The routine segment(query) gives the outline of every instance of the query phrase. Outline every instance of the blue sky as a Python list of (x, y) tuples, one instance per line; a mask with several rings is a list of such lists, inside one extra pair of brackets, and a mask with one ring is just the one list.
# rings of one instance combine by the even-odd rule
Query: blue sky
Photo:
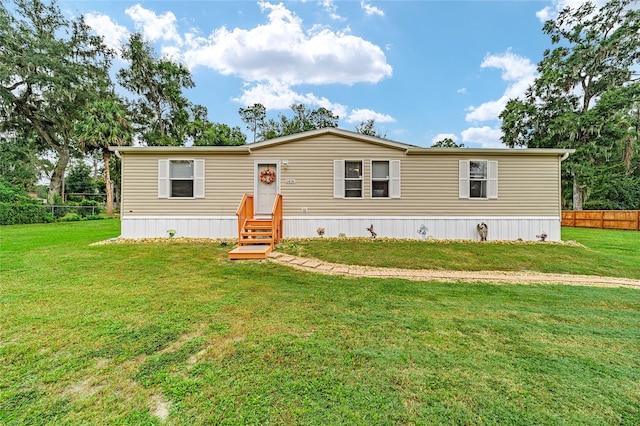
[[(447, 136), (469, 147), (501, 147), (499, 114), (508, 99), (521, 96), (536, 76), (536, 66), (551, 41), (542, 32), (542, 23), (566, 5), (577, 6), (579, 0), (527, 1), (231, 1), (135, 1), (113, 0), (109, 1), (59, 1), (59, 7), (70, 17), (85, 15), (87, 22), (112, 47), (120, 46), (131, 32), (141, 32), (159, 53), (189, 66), (197, 88), (185, 92), (190, 101), (207, 106), (211, 121), (240, 126), (251, 143), (251, 136), (239, 117), (237, 109), (256, 103), (265, 104), (269, 117), (276, 118), (279, 112), (291, 117), (290, 103), (303, 103), (313, 109), (323, 106), (340, 115), (340, 128), (352, 130), (363, 120), (375, 118), (377, 130), (394, 140), (426, 147)], [(123, 61), (116, 60), (113, 67), (123, 66)]]

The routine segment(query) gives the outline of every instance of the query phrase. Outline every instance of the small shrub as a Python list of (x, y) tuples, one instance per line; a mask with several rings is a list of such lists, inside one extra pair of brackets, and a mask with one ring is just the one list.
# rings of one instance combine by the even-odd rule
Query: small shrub
[(58, 220), (68, 214), (72, 213), (76, 213), (77, 209), (77, 206), (71, 205), (62, 205), (60, 206), (56, 206), (52, 208), (53, 212), (53, 215), (56, 220)]
[(0, 180), (0, 202), (6, 203), (29, 202), (35, 201), (27, 196), (24, 191), (19, 188), (14, 187)]
[(94, 200), (84, 199), (79, 203), (78, 213), (81, 217), (85, 217), (97, 215), (101, 212), (100, 203)]
[(83, 218), (86, 220), (101, 220), (105, 219), (104, 217), (98, 214), (94, 215), (88, 215)]
[(81, 217), (76, 213), (67, 213), (66, 215), (58, 219), (59, 221), (63, 222), (67, 222), (80, 221), (81, 219)]
[(26, 224), (41, 223), (48, 223), (54, 221), (54, 218), (42, 205), (33, 203), (8, 203), (0, 202), (0, 225)]

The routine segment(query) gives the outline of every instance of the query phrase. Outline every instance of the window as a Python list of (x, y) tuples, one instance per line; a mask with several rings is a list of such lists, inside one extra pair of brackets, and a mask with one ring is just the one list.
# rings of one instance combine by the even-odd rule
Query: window
[(357, 160), (334, 160), (334, 198), (363, 198), (363, 161)]
[(459, 162), (459, 198), (476, 199), (497, 199), (497, 161), (477, 160), (463, 160)]
[(170, 186), (170, 198), (192, 198), (194, 195), (193, 191), (194, 187), (193, 160), (170, 160), (169, 164), (170, 166), (169, 180)]
[(362, 198), (363, 190), (363, 181), (362, 177), (363, 173), (363, 161), (345, 161), (345, 173), (344, 171), (345, 179), (345, 189), (344, 198)]
[(371, 194), (372, 198), (389, 198), (389, 161), (371, 161)]
[(365, 173), (363, 169), (365, 162), (360, 160), (334, 160), (334, 198), (364, 198), (365, 190), (369, 193), (371, 198), (400, 198), (400, 160), (375, 160), (367, 161), (369, 171), (368, 176), (369, 188), (365, 188), (365, 183), (364, 179)]
[(159, 160), (158, 167), (158, 198), (204, 198), (204, 160), (184, 160)]
[(371, 198), (400, 198), (400, 160), (371, 160)]
[(487, 198), (487, 161), (469, 161), (469, 194), (470, 198)]

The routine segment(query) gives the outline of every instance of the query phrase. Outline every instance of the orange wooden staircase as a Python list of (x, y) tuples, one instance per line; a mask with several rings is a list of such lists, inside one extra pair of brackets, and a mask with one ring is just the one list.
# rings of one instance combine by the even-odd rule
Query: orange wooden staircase
[(230, 260), (253, 259), (265, 259), (274, 248), (276, 243), (280, 242), (282, 238), (282, 194), (277, 194), (275, 199), (270, 218), (255, 218), (253, 206), (253, 195), (245, 193), (236, 213), (238, 217), (238, 247), (229, 252), (228, 257)]

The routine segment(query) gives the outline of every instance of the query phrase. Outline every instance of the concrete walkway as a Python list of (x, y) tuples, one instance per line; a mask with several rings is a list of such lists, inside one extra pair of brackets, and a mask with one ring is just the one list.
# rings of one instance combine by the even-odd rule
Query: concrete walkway
[(533, 272), (490, 271), (460, 271), (438, 270), (420, 270), (385, 268), (338, 264), (328, 263), (313, 259), (309, 259), (276, 252), (269, 253), (268, 260), (276, 263), (286, 265), (301, 270), (331, 275), (339, 275), (348, 277), (397, 278), (418, 281), (473, 282), (505, 283), (518, 284), (554, 284), (607, 287), (623, 287), (640, 289), (640, 280), (636, 280), (624, 278), (560, 274), (552, 274)]

